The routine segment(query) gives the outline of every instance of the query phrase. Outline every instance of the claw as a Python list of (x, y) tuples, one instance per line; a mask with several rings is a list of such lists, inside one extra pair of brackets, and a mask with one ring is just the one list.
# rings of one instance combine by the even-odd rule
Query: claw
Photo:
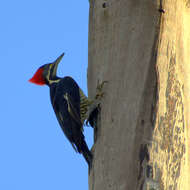
[(93, 113), (98, 107), (100, 104), (100, 100), (94, 100), (92, 104), (90, 105), (86, 114), (87, 118), (86, 116), (86, 122), (85, 123), (87, 126), (89, 122), (92, 127), (92, 123), (91, 125), (92, 121), (91, 123)]
[(102, 91), (102, 89), (105, 83), (108, 83), (108, 81), (104, 81), (100, 83), (99, 79), (98, 82), (96, 89), (98, 91)]
[(94, 127), (93, 124), (94, 126), (94, 121), (96, 120), (99, 109), (101, 103), (101, 99), (104, 97), (105, 93), (103, 92), (102, 91), (103, 87), (105, 83), (108, 83), (108, 81), (104, 81), (100, 83), (98, 79), (98, 83), (96, 89), (96, 93), (95, 97), (93, 101), (89, 107), (87, 112), (86, 114), (87, 118), (86, 116), (86, 120), (85, 124), (87, 125), (89, 124), (93, 127)]
[(99, 92), (101, 93), (97, 93), (95, 97), (95, 99), (100, 99), (104, 97), (105, 93), (103, 92)]
[(106, 93), (102, 92), (103, 87), (105, 83), (108, 83), (108, 81), (104, 81), (100, 83), (99, 79), (98, 82), (96, 89), (97, 95), (96, 93), (95, 99), (101, 99), (104, 95)]

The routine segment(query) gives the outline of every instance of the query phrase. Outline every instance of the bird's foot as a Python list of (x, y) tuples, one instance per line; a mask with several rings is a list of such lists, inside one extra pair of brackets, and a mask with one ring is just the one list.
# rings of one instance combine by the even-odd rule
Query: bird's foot
[(104, 96), (105, 94), (103, 91), (102, 93), (103, 87), (105, 84), (106, 83), (108, 83), (108, 81), (104, 81), (100, 83), (98, 79), (98, 83), (96, 89), (96, 94), (94, 99), (91, 104), (88, 108), (88, 110), (86, 114), (87, 117), (86, 121), (86, 125), (88, 125), (88, 122), (93, 128), (95, 124), (94, 122), (96, 122), (98, 113), (100, 109), (101, 100)]
[(94, 100), (92, 104), (90, 105), (86, 114), (87, 118), (86, 116), (86, 120), (85, 124), (87, 125), (90, 124), (90, 126), (94, 127), (95, 124), (93, 123), (97, 120), (97, 116), (100, 109), (100, 100)]
[(105, 93), (103, 92), (102, 91), (105, 84), (106, 83), (108, 83), (108, 81), (104, 81), (100, 83), (99, 79), (98, 82), (96, 89), (96, 94), (95, 99), (99, 100), (102, 99)]

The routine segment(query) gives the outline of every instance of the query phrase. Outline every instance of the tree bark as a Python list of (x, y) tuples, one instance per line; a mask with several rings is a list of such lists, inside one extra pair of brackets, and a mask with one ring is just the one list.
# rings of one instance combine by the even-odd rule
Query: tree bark
[(89, 97), (93, 98), (96, 92), (97, 81), (108, 81), (103, 90), (105, 94), (101, 104), (101, 110), (98, 120), (96, 134), (97, 138), (92, 149), (94, 157), (92, 169), (89, 174), (89, 190), (158, 190), (162, 189), (167, 190), (190, 190), (190, 171), (189, 167), (190, 159), (189, 141), (190, 133), (188, 128), (190, 125), (189, 109), (190, 105), (190, 80), (188, 76), (190, 73), (190, 0), (116, 0), (90, 0), (89, 48), (88, 83)]

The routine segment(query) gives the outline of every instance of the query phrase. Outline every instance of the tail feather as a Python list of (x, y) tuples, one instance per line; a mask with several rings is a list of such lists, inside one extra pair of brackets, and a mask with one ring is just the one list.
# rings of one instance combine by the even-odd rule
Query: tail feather
[(82, 144), (81, 145), (81, 152), (83, 156), (88, 164), (89, 168), (91, 168), (92, 163), (92, 159), (93, 157), (91, 151), (89, 150), (87, 145), (85, 141), (83, 140)]
[(73, 133), (74, 135), (73, 134), (74, 138), (73, 137), (72, 141), (75, 145), (77, 149), (78, 152), (82, 154), (89, 166), (90, 167), (91, 167), (92, 161), (92, 154), (87, 145), (85, 141), (85, 138), (81, 130), (80, 131), (76, 131), (76, 133)]

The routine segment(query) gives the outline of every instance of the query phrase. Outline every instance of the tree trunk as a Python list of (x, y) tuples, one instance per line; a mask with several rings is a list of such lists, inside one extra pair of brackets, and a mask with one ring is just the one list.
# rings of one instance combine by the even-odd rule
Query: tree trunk
[(97, 138), (92, 149), (94, 157), (92, 169), (89, 174), (89, 190), (158, 190), (162, 189), (167, 190), (190, 190), (189, 147), (189, 139), (190, 133), (188, 127), (190, 124), (189, 110), (190, 104), (190, 80), (188, 76), (190, 72), (190, 0), (184, 0), (141, 0), (90, 0), (90, 9), (89, 48), (88, 83), (89, 96), (94, 98), (97, 81), (108, 81), (103, 90), (105, 94), (101, 104), (101, 110), (98, 121), (96, 134)]

